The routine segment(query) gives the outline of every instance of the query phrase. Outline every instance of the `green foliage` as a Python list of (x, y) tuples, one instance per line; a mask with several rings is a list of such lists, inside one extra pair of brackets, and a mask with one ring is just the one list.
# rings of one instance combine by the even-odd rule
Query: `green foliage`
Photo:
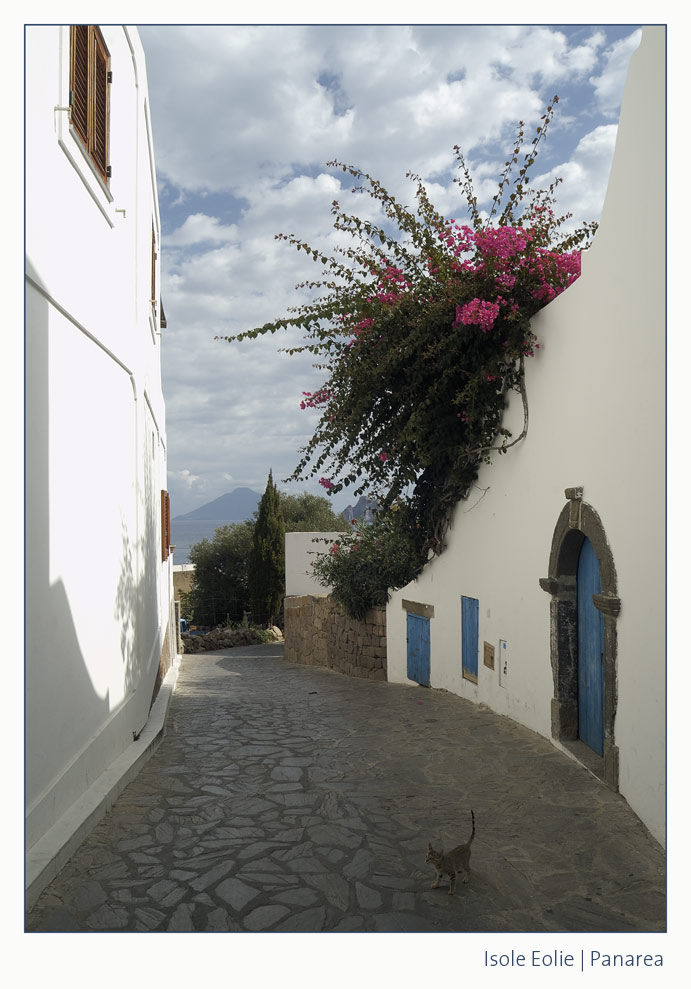
[[(546, 191), (529, 189), (530, 172), (555, 110), (556, 96), (541, 121), (526, 154), (522, 121), (488, 213), (480, 211), (467, 164), (458, 146), (455, 150), (469, 221), (463, 226), (435, 211), (421, 177), (408, 173), (416, 187), (414, 211), (402, 205), (371, 175), (337, 161), (328, 163), (357, 180), (353, 193), (369, 196), (380, 210), (380, 223), (344, 212), (336, 200), (332, 205), (333, 227), (351, 241), (330, 256), (292, 236), (278, 235), (323, 268), (323, 278), (299, 285), (322, 293), (284, 317), (225, 340), (233, 342), (291, 327), (303, 331), (305, 343), (287, 352), (315, 354), (326, 376), (322, 389), (306, 394), (301, 406), (320, 409), (321, 417), (291, 479), (316, 477), (332, 495), (351, 485), (355, 495), (373, 492), (385, 511), (398, 500), (400, 511), (384, 523), (388, 541), (401, 540), (412, 580), (431, 554), (441, 552), (456, 503), (468, 496), (482, 463), (504, 453), (527, 434), (528, 420), (523, 364), (538, 345), (530, 326), (531, 317), (580, 275), (580, 250), (587, 247), (597, 225), (587, 222), (566, 237), (560, 229), (571, 215), (557, 216), (554, 210), (557, 179)], [(522, 396), (525, 427), (516, 439), (502, 424), (508, 396), (513, 390)], [(343, 590), (340, 584), (362, 579), (350, 557), (358, 552), (347, 546), (338, 592), (354, 600), (358, 589)], [(362, 586), (362, 601), (380, 599), (386, 586), (366, 592), (372, 570)], [(374, 567), (383, 582), (394, 580), (398, 564)]]
[(298, 495), (289, 495), (279, 491), (281, 510), (284, 518), (286, 532), (323, 531), (342, 531), (348, 528), (348, 524), (342, 514), (334, 512), (326, 498), (305, 492)]
[(320, 552), (313, 565), (313, 573), (324, 586), (333, 586), (332, 594), (354, 618), (362, 619), (369, 607), (386, 605), (390, 589), (404, 586), (411, 578), (410, 574), (418, 572), (422, 564), (418, 550), (406, 524), (401, 525), (401, 519), (408, 511), (403, 503), (397, 502), (387, 510), (378, 512), (371, 523), (363, 523), (350, 527), (348, 532), (326, 552)]
[(249, 606), (248, 565), (254, 527), (254, 522), (247, 521), (222, 526), (216, 529), (213, 540), (204, 539), (190, 548), (190, 561), (195, 567), (193, 586), (189, 592), (181, 596), (182, 610), (184, 616), (202, 626), (216, 626), (229, 617), (231, 621), (240, 621)]
[(260, 502), (252, 538), (252, 546), (249, 559), (248, 580), (253, 619), (256, 624), (273, 625), (280, 612), (285, 586), (285, 524), (281, 509), (279, 493), (273, 482), (272, 474), (270, 470), (265, 491)]

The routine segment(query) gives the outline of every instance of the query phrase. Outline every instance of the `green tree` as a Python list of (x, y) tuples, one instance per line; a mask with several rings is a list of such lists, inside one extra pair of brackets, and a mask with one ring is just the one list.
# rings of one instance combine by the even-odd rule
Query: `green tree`
[(298, 495), (291, 495), (279, 492), (281, 510), (284, 518), (286, 532), (325, 531), (344, 531), (348, 528), (348, 524), (342, 514), (334, 512), (331, 506), (326, 498), (306, 492)]
[(213, 540), (204, 539), (192, 546), (189, 553), (190, 562), (195, 565), (194, 580), (191, 590), (182, 598), (183, 612), (197, 624), (214, 626), (228, 619), (239, 622), (250, 606), (248, 578), (248, 562), (252, 546), (254, 520), (247, 521), (222, 526), (216, 529)]
[(284, 594), (285, 580), (285, 535), (286, 527), (282, 512), (279, 493), (273, 482), (272, 472), (269, 471), (267, 486), (260, 502), (253, 533), (252, 546), (249, 559), (248, 580), (253, 619), (256, 624), (273, 625), (279, 614)]

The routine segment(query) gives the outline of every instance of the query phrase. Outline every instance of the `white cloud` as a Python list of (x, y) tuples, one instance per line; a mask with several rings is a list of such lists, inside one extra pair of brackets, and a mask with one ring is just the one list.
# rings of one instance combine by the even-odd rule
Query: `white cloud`
[(579, 227), (581, 222), (599, 217), (607, 187), (618, 126), (611, 124), (599, 126), (582, 137), (569, 161), (561, 163), (547, 173), (537, 176), (533, 182), (536, 187), (546, 187), (558, 176), (564, 181), (559, 188), (559, 213), (572, 212), (573, 218), (565, 229)]
[(602, 73), (598, 76), (594, 76), (590, 80), (594, 88), (596, 99), (600, 110), (609, 115), (618, 117), (621, 100), (630, 58), (640, 43), (642, 30), (638, 29), (625, 38), (615, 42), (606, 52), (606, 64)]
[(166, 235), (166, 247), (185, 246), (207, 242), (228, 242), (237, 240), (238, 234), (238, 229), (236, 225), (225, 226), (216, 218), (200, 213), (195, 213), (188, 216), (182, 225), (172, 233)]

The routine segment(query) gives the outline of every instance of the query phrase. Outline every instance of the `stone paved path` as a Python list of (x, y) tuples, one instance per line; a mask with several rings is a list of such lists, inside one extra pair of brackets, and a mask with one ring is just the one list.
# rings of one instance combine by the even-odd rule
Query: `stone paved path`
[[(446, 692), (355, 679), (285, 662), (280, 644), (184, 656), (163, 744), (28, 914), (27, 931), (526, 932), (661, 931), (665, 929), (664, 854), (623, 800), (532, 732)], [(435, 873), (423, 861), (428, 840), (451, 847), (469, 836), (471, 807), (477, 821), (470, 885), (458, 884), (455, 897), (430, 888)]]

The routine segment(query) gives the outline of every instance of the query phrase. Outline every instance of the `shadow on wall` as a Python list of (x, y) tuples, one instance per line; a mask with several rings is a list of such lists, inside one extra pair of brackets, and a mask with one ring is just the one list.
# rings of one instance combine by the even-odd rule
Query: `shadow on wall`
[(92, 735), (110, 714), (110, 699), (94, 692), (81, 648), (67, 593), (62, 581), (50, 582), (50, 505), (49, 340), (48, 302), (40, 292), (44, 285), (28, 260), (26, 273), (38, 288), (28, 287), (27, 302), (25, 393), (26, 451), (25, 488), (25, 596), (26, 606), (25, 629), (25, 762), (27, 806), (31, 807), (64, 770), (68, 761), (61, 753), (77, 752), (81, 739)]
[[(150, 526), (145, 527), (148, 534), (135, 545), (130, 538), (126, 524), (121, 521), (122, 543), (121, 566), (115, 600), (114, 615), (120, 626), (120, 645), (121, 657), (124, 668), (124, 689), (126, 698), (130, 696), (147, 675), (156, 672), (162, 646), (159, 633), (158, 614), (155, 604), (157, 598), (158, 544), (152, 533), (157, 531)], [(142, 561), (141, 574), (137, 580), (137, 557)], [(148, 669), (149, 659), (153, 662), (154, 670)], [(147, 505), (147, 515), (151, 514), (149, 505)], [(146, 602), (153, 602), (147, 609)]]
[[(55, 563), (51, 569), (51, 425), (50, 417), (51, 349), (56, 347), (56, 325), (51, 325), (51, 304), (39, 274), (27, 258), (25, 410), (26, 434), (25, 503), (25, 602), (25, 783), (27, 811), (38, 809), (34, 828), (28, 824), (27, 841), (29, 846), (52, 824), (107, 765), (97, 761), (116, 757), (132, 739), (131, 726), (122, 723), (94, 763), (88, 759), (81, 770), (76, 761), (88, 751), (108, 723), (146, 677), (145, 690), (153, 688), (161, 647), (156, 603), (158, 563), (157, 528), (149, 523), (155, 512), (153, 491), (146, 507), (145, 538), (133, 543), (123, 521), (120, 569), (112, 612), (120, 627), (120, 658), (123, 665), (121, 697), (114, 698), (109, 687), (99, 691), (92, 678), (101, 658), (85, 654), (86, 643), (98, 641), (98, 628), (84, 629), (80, 625), (88, 611), (84, 601), (70, 601), (70, 592)], [(96, 570), (93, 585), (79, 584), (93, 599), (102, 614), (107, 614), (107, 602), (97, 600), (100, 593), (113, 593), (116, 575), (100, 584)], [(94, 467), (81, 459), (75, 443), (75, 457), (63, 467), (74, 475), (75, 497), (79, 497), (80, 473)], [(93, 540), (97, 560), (98, 532), (76, 530), (74, 540)], [(113, 647), (117, 640), (111, 637), (109, 648), (104, 635), (104, 662), (113, 665)], [(79, 368), (75, 368), (74, 388), (79, 389)], [(144, 722), (149, 707), (144, 704)]]

